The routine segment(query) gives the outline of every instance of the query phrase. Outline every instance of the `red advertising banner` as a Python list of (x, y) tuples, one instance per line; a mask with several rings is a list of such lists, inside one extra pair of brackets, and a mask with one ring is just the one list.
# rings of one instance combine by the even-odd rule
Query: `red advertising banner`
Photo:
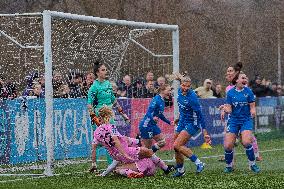
[[(130, 136), (132, 137), (136, 137), (136, 136), (139, 132), (139, 123), (143, 118), (146, 113), (149, 104), (151, 100), (152, 99), (132, 99), (131, 110), (131, 132)], [(173, 149), (173, 145), (174, 139), (173, 141), (174, 131), (174, 127), (171, 126), (167, 124), (160, 120), (159, 119), (158, 126), (161, 128), (162, 132), (166, 139), (166, 146), (161, 149), (162, 150), (171, 150)], [(165, 117), (171, 121), (174, 119), (173, 106), (171, 107), (166, 107), (164, 113)]]

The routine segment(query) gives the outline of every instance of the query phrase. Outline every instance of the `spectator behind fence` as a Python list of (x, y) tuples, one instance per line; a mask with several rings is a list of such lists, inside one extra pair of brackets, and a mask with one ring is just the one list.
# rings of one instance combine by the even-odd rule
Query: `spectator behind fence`
[(154, 76), (153, 72), (149, 71), (146, 76), (146, 80), (145, 83), (147, 84), (148, 81), (153, 81), (154, 83)]
[(38, 80), (38, 82), (41, 86), (41, 94), (42, 92), (45, 96), (45, 78), (44, 74), (40, 74)]
[(133, 96), (133, 86), (131, 82), (131, 77), (128, 75), (127, 75), (123, 77), (123, 81), (118, 85), (118, 90), (117, 94), (121, 97), (123, 97), (132, 98)]
[(70, 95), (70, 89), (68, 84), (63, 84), (61, 85), (59, 90), (60, 90), (59, 98), (71, 98)]
[(278, 96), (277, 87), (278, 86), (277, 82), (275, 82), (271, 83), (271, 85), (269, 86), (268, 95), (267, 93), (268, 96), (277, 97)]
[(224, 97), (222, 93), (222, 85), (218, 83), (217, 83), (213, 89), (212, 87), (213, 95), (214, 97), (219, 98), (223, 98)]
[(258, 75), (256, 75), (255, 80), (252, 82), (250, 83), (252, 83), (251, 88), (253, 92), (256, 96), (257, 97), (264, 97), (269, 93), (269, 89), (264, 85), (262, 84), (262, 80), (260, 76)]
[(4, 77), (0, 77), (0, 99), (9, 99), (11, 100), (17, 97), (17, 92), (16, 88), (15, 83), (9, 81), (7, 82), (6, 83)]
[(61, 93), (60, 88), (61, 90), (61, 85), (63, 85), (63, 79), (61, 73), (57, 71), (54, 71), (53, 74), (53, 78), (52, 82), (53, 88), (53, 97), (56, 98), (60, 98), (61, 94), (59, 93)]
[(136, 98), (143, 98), (146, 92), (146, 85), (145, 87), (143, 78), (137, 78), (134, 83), (133, 97)]
[(110, 82), (112, 86), (114, 96), (117, 97), (118, 96), (117, 91), (118, 91), (118, 87), (116, 83), (117, 82), (111, 81)]
[(29, 96), (33, 96), (37, 98), (44, 98), (45, 97), (43, 91), (42, 92), (42, 87), (40, 83), (35, 83), (35, 85), (34, 83), (32, 87), (33, 89), (33, 94)]
[(158, 87), (162, 86), (166, 84), (166, 80), (165, 77), (160, 76), (157, 80), (157, 83), (156, 81), (154, 87), (156, 88), (160, 88)]
[(82, 94), (84, 98), (87, 97), (88, 91), (91, 86), (93, 83), (95, 79), (95, 77), (93, 73), (89, 73), (86, 75), (86, 79), (83, 81), (83, 85), (82, 92), (84, 94)]
[(212, 98), (213, 96), (213, 91), (211, 89), (212, 84), (212, 80), (210, 79), (206, 79), (204, 82), (203, 86), (201, 87), (199, 87), (194, 90), (200, 98)]
[(144, 98), (152, 98), (156, 95), (155, 94), (154, 82), (149, 80), (146, 85), (146, 91), (144, 95)]
[(69, 93), (70, 98), (82, 98), (83, 96), (82, 85), (83, 87), (83, 78), (81, 74), (77, 73), (76, 73), (71, 80), (70, 84), (69, 85), (70, 92)]
[(279, 84), (277, 86), (277, 92), (278, 96), (283, 96), (282, 86)]
[(25, 77), (26, 84), (26, 88), (24, 90), (22, 94), (22, 96), (31, 96), (33, 93), (33, 85), (36, 83), (38, 83), (39, 77), (39, 73), (36, 71), (34, 71), (32, 72)]

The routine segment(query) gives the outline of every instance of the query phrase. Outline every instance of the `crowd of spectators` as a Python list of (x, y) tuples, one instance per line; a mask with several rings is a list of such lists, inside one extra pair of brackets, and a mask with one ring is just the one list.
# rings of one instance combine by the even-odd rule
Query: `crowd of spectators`
[[(155, 96), (159, 87), (169, 82), (164, 76), (160, 76), (155, 80), (154, 72), (148, 72), (145, 77), (141, 77), (133, 78), (129, 75), (125, 75), (120, 81), (111, 81), (113, 88), (113, 90), (117, 98), (151, 98)], [(60, 72), (54, 70), (53, 75), (53, 98), (86, 98), (90, 87), (95, 79), (95, 77), (93, 73), (82, 74), (73, 72), (68, 75), (68, 78), (64, 78)], [(0, 76), (0, 99), (13, 99), (19, 96), (25, 96), (33, 98), (44, 98), (45, 92), (45, 85), (44, 75), (42, 75), (37, 72), (34, 72), (25, 77), (26, 86), (22, 93), (17, 92), (16, 84)], [(282, 96), (283, 94), (281, 85), (262, 78), (257, 74), (254, 79), (250, 81), (249, 86), (257, 97), (274, 96)], [(211, 79), (205, 79), (203, 85), (194, 89), (197, 94), (200, 98), (225, 98), (224, 86), (217, 82), (215, 82)]]

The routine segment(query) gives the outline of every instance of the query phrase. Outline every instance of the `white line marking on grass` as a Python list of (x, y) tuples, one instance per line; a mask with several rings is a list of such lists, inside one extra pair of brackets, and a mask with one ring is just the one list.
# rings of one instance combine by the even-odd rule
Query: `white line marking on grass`
[[(6, 175), (2, 174), (0, 175), (7, 176), (33, 176), (31, 177), (21, 178), (8, 180), (4, 180), (0, 181), (0, 183), (6, 183), (11, 182), (22, 181), (36, 179), (49, 177), (51, 176), (47, 176), (42, 174), (4, 174)], [(53, 176), (69, 175), (76, 174), (84, 174), (90, 172), (88, 171), (84, 171), (80, 172), (74, 172), (62, 173), (54, 174)], [(106, 170), (105, 169), (100, 169), (97, 171), (101, 172)]]
[[(23, 178), (16, 179), (10, 180), (4, 180), (0, 181), (0, 183), (6, 183), (10, 182), (21, 181), (35, 179), (49, 177), (41, 174), (1, 174), (0, 172), (0, 176), (31, 176), (33, 177)], [(62, 173), (54, 174), (54, 176), (68, 175), (77, 174), (84, 174), (89, 172), (87, 171), (84, 171), (80, 172), (74, 172)], [(224, 155), (213, 155), (211, 156), (205, 156), (199, 158), (201, 159), (206, 159), (222, 157)], [(272, 149), (260, 151), (262, 153), (278, 151), (284, 151), (284, 148), (280, 148), (282, 149)], [(169, 162), (173, 162), (176, 160), (172, 159), (171, 160), (167, 159), (169, 160), (164, 160), (162, 161)], [(236, 153), (236, 155), (243, 155), (246, 153)], [(82, 163), (88, 161), (86, 162), (90, 161), (88, 160), (84, 161), (78, 161)], [(104, 169), (99, 169), (100, 172), (106, 170)], [(102, 161), (107, 161), (105, 160), (99, 160)], [(187, 158), (186, 160), (188, 160)]]
[(19, 174), (21, 173), (17, 174), (16, 173), (12, 174), (9, 174), (5, 173), (7, 174), (0, 174), (0, 176), (46, 176), (43, 174), (28, 174), (30, 173), (23, 174)]
[(44, 176), (46, 175), (42, 176), (28, 178), (23, 178), (8, 180), (4, 180), (0, 181), (0, 183), (5, 183), (18, 181), (29, 180), (40, 178), (44, 178), (49, 176)]
[[(199, 158), (201, 159), (207, 159), (216, 158), (224, 156), (225, 155), (214, 155), (210, 156), (205, 156)], [(271, 152), (278, 151), (284, 151), (284, 148), (280, 148), (282, 149), (274, 149), (259, 151), (261, 153)], [(167, 159), (169, 160), (164, 160), (162, 161), (169, 162), (173, 162), (176, 160), (172, 159)], [(236, 153), (236, 155), (243, 155), (246, 153)], [(186, 159), (184, 160), (188, 160), (190, 159)]]

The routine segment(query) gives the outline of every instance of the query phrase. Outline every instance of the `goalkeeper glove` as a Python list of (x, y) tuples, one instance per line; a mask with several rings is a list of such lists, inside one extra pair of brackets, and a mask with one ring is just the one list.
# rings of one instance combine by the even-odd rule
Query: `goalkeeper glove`
[(98, 127), (101, 123), (101, 119), (100, 121), (99, 117), (97, 117), (95, 113), (92, 113), (90, 114), (91, 120), (92, 125), (96, 124)]

